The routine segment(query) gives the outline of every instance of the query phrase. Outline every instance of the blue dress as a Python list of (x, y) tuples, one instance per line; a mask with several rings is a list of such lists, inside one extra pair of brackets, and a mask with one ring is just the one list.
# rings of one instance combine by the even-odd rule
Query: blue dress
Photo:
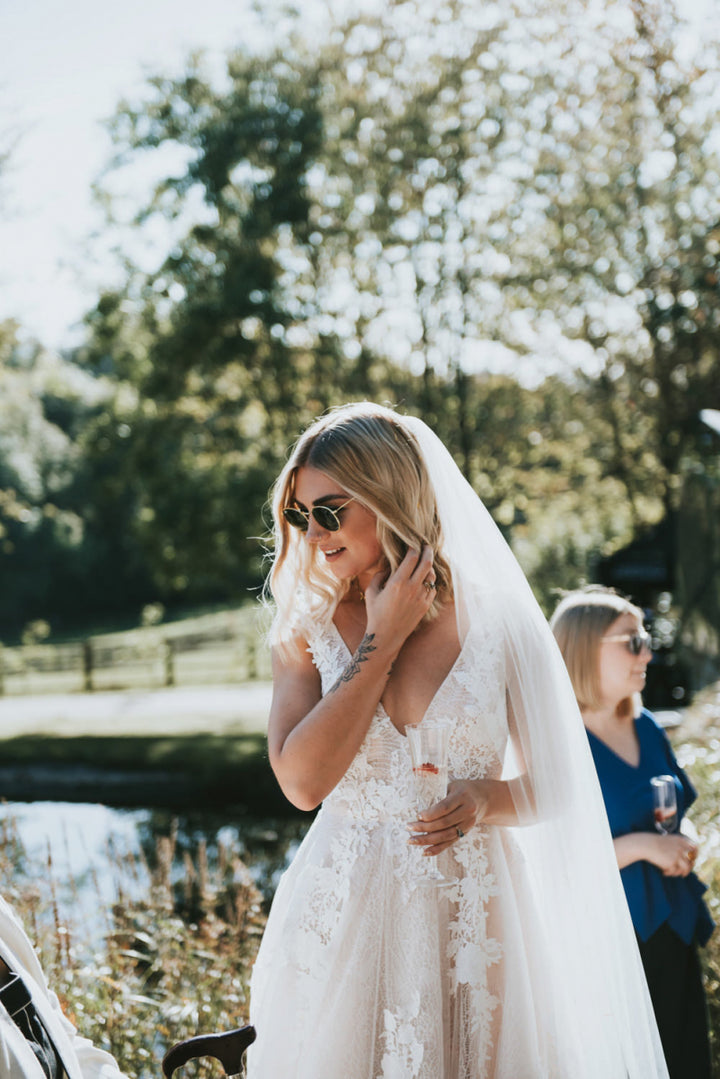
[[(613, 838), (635, 832), (654, 832), (653, 802), (650, 778), (659, 775), (675, 776), (679, 819), (696, 798), (696, 791), (676, 759), (666, 734), (646, 709), (634, 722), (640, 749), (638, 766), (631, 766), (591, 732), (587, 733), (602, 791)], [(656, 866), (647, 861), (637, 861), (621, 869), (621, 875), (635, 930), (641, 941), (645, 942), (665, 923), (687, 944), (705, 944), (715, 927), (702, 897), (706, 887), (693, 872), (685, 877), (668, 877)]]

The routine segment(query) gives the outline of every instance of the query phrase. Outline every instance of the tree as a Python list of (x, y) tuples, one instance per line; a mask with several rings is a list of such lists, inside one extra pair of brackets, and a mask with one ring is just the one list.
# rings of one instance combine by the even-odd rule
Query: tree
[[(574, 559), (582, 562), (591, 546), (627, 538), (629, 523), (655, 520), (673, 500), (686, 424), (698, 401), (717, 394), (717, 202), (711, 107), (701, 108), (702, 92), (715, 75), (691, 69), (674, 51), (675, 20), (651, 17), (649, 5), (520, 2), (500, 11), (465, 0), (436, 5), (394, 0), (381, 13), (334, 22), (321, 42), (289, 36), (281, 52), (231, 57), (226, 88), (215, 89), (194, 64), (182, 80), (153, 79), (149, 101), (121, 107), (114, 125), (120, 161), (180, 147), (183, 164), (158, 185), (137, 223), (159, 216), (176, 227), (174, 247), (155, 272), (129, 270), (127, 287), (102, 299), (87, 321), (91, 337), (81, 359), (95, 371), (111, 370), (120, 383), (114, 410), (88, 433), (89, 454), (108, 475), (123, 476), (131, 531), (142, 546), (163, 596), (242, 588), (260, 575), (257, 542), (266, 485), (303, 422), (336, 401), (366, 394), (421, 411), (528, 552), (532, 518), (506, 510), (533, 461), (533, 487), (558, 497), (556, 454), (526, 440), (518, 413), (496, 435), (483, 403), (485, 393), (506, 419), (501, 390), (471, 376), (497, 354), (534, 364), (535, 385), (541, 381), (544, 360), (558, 368), (599, 415), (592, 424), (582, 404), (577, 440), (594, 459), (585, 471), (561, 453), (562, 467), (571, 466), (573, 495), (564, 505), (586, 522), (592, 541), (576, 536)], [(562, 541), (547, 518), (543, 541), (553, 553), (534, 562), (559, 572)], [(600, 488), (613, 500), (599, 523), (589, 506)], [(571, 408), (569, 396), (545, 387), (539, 396)]]
[(632, 511), (620, 481), (606, 472), (609, 433), (607, 420), (596, 411), (591, 400), (572, 383), (555, 375), (534, 388), (523, 387), (512, 376), (476, 376), (469, 379), (467, 405), (477, 430), (471, 482), (511, 545), (537, 596), (548, 615), (556, 603), (558, 590), (575, 587), (590, 576), (597, 560), (632, 537)]
[(536, 87), (536, 150), (527, 160), (528, 172), (516, 186), (519, 225), (508, 271), (498, 276), (498, 284), (514, 293), (516, 302), (532, 311), (532, 320), (550, 319), (565, 336), (589, 343), (599, 366), (598, 375), (587, 388), (611, 426), (613, 451), (606, 468), (626, 486), (637, 524), (676, 506), (683, 460), (702, 405), (720, 402), (720, 265), (720, 160), (713, 134), (718, 122), (717, 50), (713, 48), (703, 62), (682, 56), (680, 25), (670, 4), (634, 0), (624, 15), (617, 4), (608, 11), (616, 18), (599, 26), (576, 19), (559, 41), (567, 49), (574, 38), (573, 62), (553, 67), (547, 49), (539, 51), (538, 69), (531, 73)]
[[(112, 588), (100, 588), (97, 574), (102, 561), (98, 556), (99, 537), (91, 527), (79, 480), (82, 464), (79, 434), (88, 417), (100, 409), (110, 390), (106, 381), (94, 379), (75, 365), (32, 342), (21, 342), (15, 323), (3, 323), (0, 332), (0, 624), (13, 634), (34, 619), (76, 621), (113, 604)], [(112, 578), (122, 583), (126, 602), (128, 578), (121, 567)]]
[(470, 404), (468, 370), (493, 355), (493, 342), (503, 343), (505, 354), (571, 371), (582, 364), (594, 377), (578, 382), (607, 419), (612, 453), (605, 456), (606, 473), (621, 479), (638, 525), (674, 505), (686, 442), (701, 404), (718, 403), (718, 230), (720, 218), (717, 141), (717, 49), (690, 56), (671, 3), (639, 0), (596, 7), (576, 2), (518, 4), (501, 16), (459, 1), (442, 7), (394, 2), (372, 19), (357, 17), (338, 30), (324, 67), (335, 115), (315, 193), (323, 234), (319, 280), (331, 282), (340, 260), (367, 317), (356, 325), (365, 347), (389, 349), (423, 374), (422, 410), (452, 445), (470, 476), (479, 438)]
[(153, 79), (151, 101), (119, 109), (113, 128), (121, 159), (172, 145), (186, 150), (182, 172), (159, 184), (138, 222), (156, 214), (179, 222), (193, 191), (204, 199), (204, 220), (194, 222), (154, 273), (131, 272), (124, 290), (104, 296), (88, 318), (89, 342), (78, 358), (93, 371), (111, 371), (120, 383), (113, 409), (87, 432), (87, 453), (102, 479), (101, 504), (116, 500), (118, 482), (131, 499), (127, 524), (140, 543), (162, 599), (236, 596), (261, 580), (262, 514), (270, 483), (300, 427), (352, 389), (373, 396), (386, 368), (348, 350), (323, 323), (308, 276), (316, 242), (307, 182), (323, 144), (322, 86), (313, 64), (277, 55), (264, 59), (236, 54), (228, 61), (229, 89), (216, 92), (193, 65), (182, 80)]

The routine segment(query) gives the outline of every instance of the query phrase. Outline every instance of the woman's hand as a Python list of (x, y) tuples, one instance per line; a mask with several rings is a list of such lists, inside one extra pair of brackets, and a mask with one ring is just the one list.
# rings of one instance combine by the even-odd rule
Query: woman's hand
[(423, 854), (430, 856), (436, 856), (463, 837), (478, 821), (484, 819), (489, 806), (490, 793), (486, 780), (456, 780), (449, 782), (447, 796), (441, 801), (421, 814), (418, 820), (408, 825), (408, 829), (411, 833), (410, 843), (425, 848)]
[(365, 592), (365, 601), (367, 613), (367, 633), (379, 636), (394, 650), (399, 650), (427, 613), (435, 597), (435, 573), (433, 567), (433, 551), (427, 544), (421, 551), (410, 549), (396, 570), (388, 576), (386, 571), (377, 572)]
[(638, 861), (646, 861), (656, 866), (667, 876), (685, 877), (693, 870), (698, 851), (698, 843), (679, 833), (665, 835), (649, 832), (636, 832), (617, 837), (614, 843), (619, 869)]
[(698, 850), (697, 844), (683, 834), (673, 833), (675, 834), (653, 836), (652, 838), (657, 840), (657, 855), (650, 860), (661, 869), (666, 876), (685, 877), (693, 870)]

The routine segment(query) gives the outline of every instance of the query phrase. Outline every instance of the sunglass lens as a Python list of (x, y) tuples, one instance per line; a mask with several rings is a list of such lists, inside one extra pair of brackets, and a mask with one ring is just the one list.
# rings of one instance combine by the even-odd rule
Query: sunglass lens
[(282, 510), (283, 516), (289, 525), (306, 532), (308, 528), (308, 520), (306, 515), (296, 508), (289, 507)]
[(639, 655), (644, 647), (651, 648), (651, 637), (647, 634), (638, 634), (630, 637), (628, 643), (629, 649), (633, 655)]
[(323, 506), (315, 506), (312, 511), (313, 516), (322, 529), (327, 531), (334, 532), (338, 530), (340, 526), (340, 522), (335, 512), (331, 508)]

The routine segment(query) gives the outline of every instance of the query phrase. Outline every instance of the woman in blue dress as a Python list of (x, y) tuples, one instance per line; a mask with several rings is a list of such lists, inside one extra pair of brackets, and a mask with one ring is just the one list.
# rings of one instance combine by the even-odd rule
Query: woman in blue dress
[[(643, 627), (643, 612), (612, 590), (594, 586), (565, 595), (550, 621), (571, 677), (586, 728), (607, 811), (617, 859), (638, 942), (671, 1079), (707, 1079), (711, 1074), (706, 1005), (697, 947), (706, 943), (714, 927), (702, 897), (706, 888), (693, 871), (698, 845), (679, 830), (684, 812), (696, 798), (696, 792), (677, 761), (666, 735), (640, 700), (651, 655), (650, 638)], [(651, 778), (666, 774), (674, 779), (678, 808), (677, 830), (665, 835), (655, 830)]]

